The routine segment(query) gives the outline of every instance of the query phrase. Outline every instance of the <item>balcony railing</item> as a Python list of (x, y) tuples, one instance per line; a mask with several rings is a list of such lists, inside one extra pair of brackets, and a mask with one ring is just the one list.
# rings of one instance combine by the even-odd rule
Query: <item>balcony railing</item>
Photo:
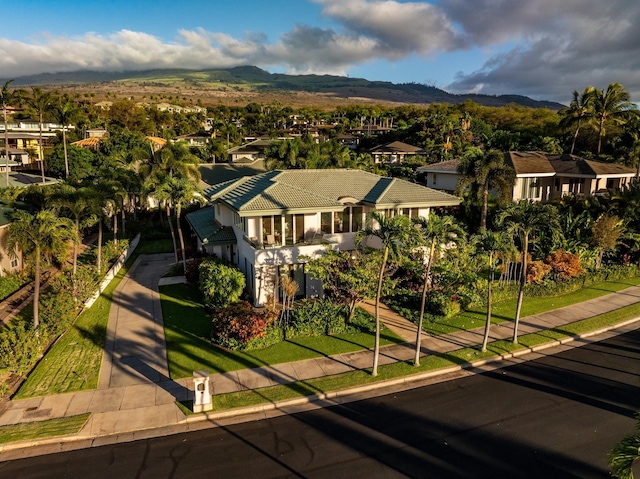
[(302, 246), (328, 244), (336, 244), (337, 240), (333, 234), (325, 234), (321, 232), (314, 232), (306, 234), (304, 238), (290, 242), (290, 238), (286, 239), (283, 244), (282, 239), (278, 237), (270, 238), (272, 241), (270, 242), (265, 239), (261, 240), (256, 237), (243, 236), (244, 241), (250, 244), (255, 249), (270, 249), (294, 246)]

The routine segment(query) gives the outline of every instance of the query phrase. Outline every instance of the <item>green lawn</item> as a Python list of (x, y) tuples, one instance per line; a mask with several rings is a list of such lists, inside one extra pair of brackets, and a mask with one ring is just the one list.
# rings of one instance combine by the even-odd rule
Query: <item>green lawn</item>
[[(550, 297), (525, 297), (522, 306), (521, 317), (529, 316), (574, 304), (615, 292), (640, 284), (640, 277), (629, 279), (598, 283), (565, 295)], [(423, 329), (431, 334), (436, 335), (446, 334), (464, 330), (474, 329), (485, 325), (486, 317), (486, 308), (476, 308), (461, 313), (447, 320), (438, 320), (434, 322), (425, 321)], [(504, 321), (513, 320), (516, 307), (516, 299), (493, 304), (492, 309), (492, 323), (496, 324)]]
[(0, 443), (7, 443), (16, 441), (52, 437), (78, 433), (85, 424), (90, 416), (90, 413), (70, 417), (27, 423), (22, 423), (14, 425), (0, 426)]
[(362, 370), (283, 385), (212, 396), (214, 410), (218, 411), (302, 397), (320, 393), (324, 393), (371, 383), (408, 376), (418, 373), (425, 372), (467, 363), (477, 360), (495, 358), (503, 354), (536, 346), (616, 324), (640, 316), (640, 302), (617, 310), (570, 324), (556, 329), (520, 336), (518, 344), (503, 340), (489, 343), (487, 351), (483, 353), (477, 348), (465, 348), (441, 355), (433, 355), (422, 358), (420, 366), (416, 367), (410, 362), (401, 362), (380, 366), (378, 377), (372, 377), (369, 370)]
[[(97, 388), (106, 337), (106, 333), (113, 293), (137, 257), (142, 252), (156, 252), (167, 246), (165, 241), (142, 242), (124, 266), (92, 306), (81, 314), (73, 325), (50, 349), (40, 362), (29, 375), (14, 397), (18, 399), (55, 394), (65, 393)], [(25, 309), (25, 321), (30, 311)]]
[[(374, 340), (373, 334), (366, 333), (300, 338), (285, 341), (265, 349), (246, 352), (232, 352), (214, 346), (208, 341), (211, 329), (211, 316), (205, 312), (200, 299), (200, 292), (187, 285), (182, 284), (160, 287), (170, 375), (174, 379), (192, 376), (194, 370), (209, 370), (212, 374), (306, 359), (372, 348)], [(381, 345), (403, 342), (400, 338), (386, 328), (381, 335)]]

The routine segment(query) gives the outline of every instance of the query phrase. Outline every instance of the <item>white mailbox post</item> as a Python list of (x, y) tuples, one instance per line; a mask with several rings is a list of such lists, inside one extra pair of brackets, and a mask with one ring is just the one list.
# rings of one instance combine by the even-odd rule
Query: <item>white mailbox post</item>
[(208, 411), (213, 408), (211, 397), (209, 374), (207, 370), (201, 371), (194, 371), (193, 375), (194, 387), (194, 393), (193, 410), (195, 413), (199, 412)]

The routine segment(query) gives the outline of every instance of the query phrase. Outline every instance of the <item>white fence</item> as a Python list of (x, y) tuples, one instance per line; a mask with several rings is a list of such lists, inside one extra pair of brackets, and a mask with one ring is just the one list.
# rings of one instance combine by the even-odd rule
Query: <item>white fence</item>
[(140, 240), (140, 233), (131, 241), (129, 248), (123, 253), (109, 270), (100, 284), (95, 294), (84, 303), (84, 308), (90, 308), (111, 281), (117, 274), (136, 248)]

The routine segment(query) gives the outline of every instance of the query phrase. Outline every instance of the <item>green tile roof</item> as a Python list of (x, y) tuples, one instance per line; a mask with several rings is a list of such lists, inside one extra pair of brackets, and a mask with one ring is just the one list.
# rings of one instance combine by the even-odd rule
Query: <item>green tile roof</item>
[(203, 244), (236, 244), (236, 239), (232, 227), (223, 227), (215, 220), (215, 211), (213, 207), (206, 207), (186, 215), (187, 220), (198, 237)]
[(457, 205), (461, 202), (457, 197), (399, 179), (382, 177), (361, 170), (343, 169), (324, 169), (320, 170), (295, 170), (273, 171), (212, 186), (204, 192), (211, 201), (220, 201), (228, 205), (242, 216), (249, 216), (255, 214), (273, 214), (290, 210), (303, 211), (330, 211), (343, 206), (342, 198), (353, 198), (355, 202), (381, 208), (394, 207), (424, 207)]

